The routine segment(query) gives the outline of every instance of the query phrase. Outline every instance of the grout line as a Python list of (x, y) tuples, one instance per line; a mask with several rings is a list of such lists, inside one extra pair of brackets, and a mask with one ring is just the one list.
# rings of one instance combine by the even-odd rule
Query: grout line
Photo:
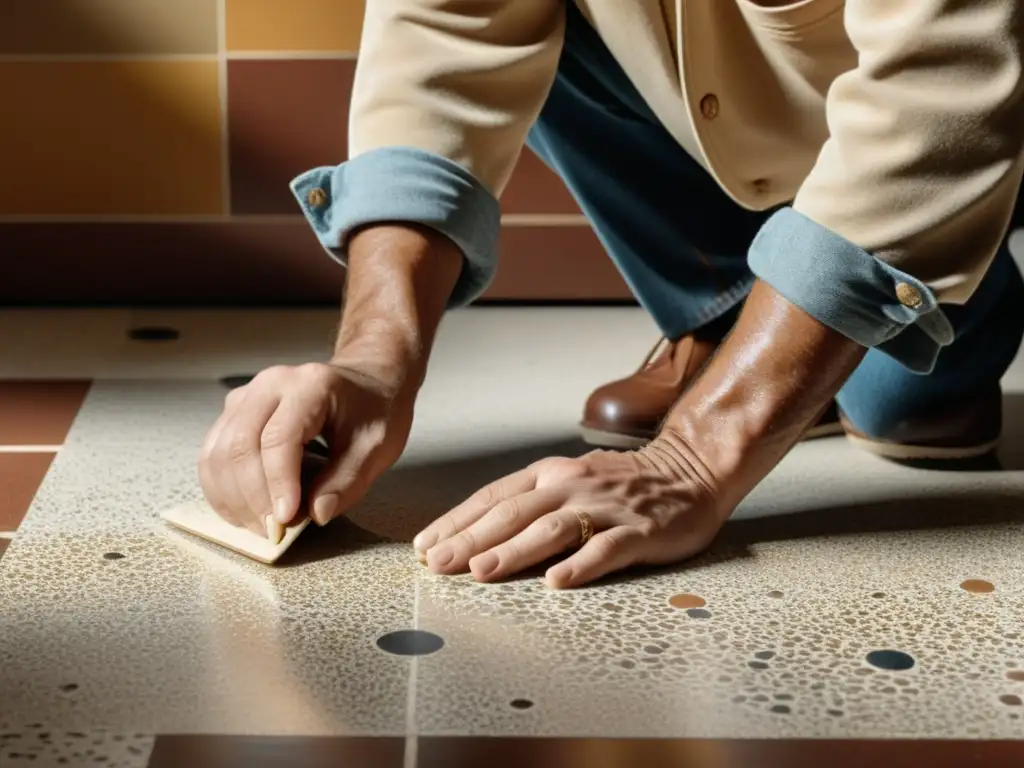
[[(256, 224), (292, 224), (306, 219), (300, 214), (237, 214), (173, 215), (143, 214), (132, 215), (0, 215), (0, 224), (218, 224), (233, 223)], [(583, 214), (503, 214), (500, 222), (507, 227), (552, 227), (585, 226), (589, 223)]]
[(238, 51), (229, 51), (225, 54), (229, 60), (337, 60), (345, 61), (356, 60), (358, 52), (350, 51), (297, 51), (279, 50), (257, 51)]
[(30, 445), (0, 445), (0, 454), (54, 453), (60, 452), (62, 445)]
[(226, 16), (226, 0), (217, 0), (218, 72), (218, 89), (220, 113), (220, 138), (221, 160), (220, 174), (221, 180), (221, 200), (222, 212), (226, 215), (231, 215), (232, 205), (230, 166), (229, 96), (228, 91), (228, 62), (226, 56), (227, 41)]
[(73, 54), (0, 54), (0, 64), (13, 63), (91, 63), (114, 62), (213, 62), (219, 60), (219, 55), (215, 53), (203, 53), (145, 54), (141, 53), (131, 54), (98, 54), (94, 53), (84, 54), (71, 53)]
[[(406, 735), (404, 749), (403, 768), (417, 768), (418, 758), (418, 733), (416, 727), (417, 686), (418, 680), (418, 657), (412, 656), (410, 663), (406, 715)], [(418, 571), (415, 571), (414, 579), (413, 629), (419, 629), (420, 591), (420, 580)]]

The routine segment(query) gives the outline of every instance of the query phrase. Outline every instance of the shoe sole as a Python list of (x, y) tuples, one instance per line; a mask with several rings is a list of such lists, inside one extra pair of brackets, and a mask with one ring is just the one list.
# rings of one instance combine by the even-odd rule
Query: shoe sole
[(874, 455), (896, 461), (952, 461), (976, 458), (990, 454), (999, 446), (999, 439), (976, 445), (953, 447), (919, 446), (881, 442), (847, 433), (846, 438), (856, 447)]
[[(600, 448), (616, 450), (633, 450), (641, 448), (650, 442), (650, 438), (644, 438), (600, 430), (581, 426), (580, 431), (583, 441), (589, 445)], [(838, 422), (834, 422), (810, 428), (801, 439), (805, 441), (843, 434), (844, 430)]]

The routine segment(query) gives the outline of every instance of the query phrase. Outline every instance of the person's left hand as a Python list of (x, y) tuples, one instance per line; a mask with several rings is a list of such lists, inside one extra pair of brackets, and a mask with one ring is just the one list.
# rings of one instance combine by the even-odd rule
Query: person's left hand
[[(418, 553), (433, 573), (452, 574), (469, 570), (481, 583), (499, 580), (563, 554), (569, 555), (548, 569), (545, 577), (549, 586), (559, 589), (577, 587), (633, 565), (661, 565), (689, 558), (708, 546), (732, 510), (722, 508), (711, 472), (677, 441), (659, 438), (633, 454), (597, 451), (575, 459), (549, 457), (487, 486), (427, 527), (413, 542)], [(580, 547), (586, 522), (592, 522), (593, 536)]]

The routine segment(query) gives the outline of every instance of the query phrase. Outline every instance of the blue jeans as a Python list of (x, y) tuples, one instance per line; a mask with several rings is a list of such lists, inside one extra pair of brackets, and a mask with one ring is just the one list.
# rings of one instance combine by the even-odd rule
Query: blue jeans
[[(650, 313), (665, 336), (675, 339), (736, 312), (755, 282), (745, 260), (752, 239), (771, 212), (746, 211), (729, 198), (711, 176), (668, 134), (573, 2), (567, 2), (567, 24), (565, 44), (553, 89), (528, 138), (528, 145), (563, 179), (641, 305)], [(880, 351), (871, 350), (837, 397), (841, 408), (857, 428), (869, 435), (884, 434), (886, 424), (933, 411), (952, 401), (982, 394), (1001, 378), (1015, 356), (1024, 334), (1024, 283), (1004, 241), (984, 280), (966, 305), (943, 307), (956, 331), (956, 341), (943, 350), (932, 373), (923, 376), (911, 372)], [(1019, 199), (1013, 222), (1024, 224), (1024, 205)]]

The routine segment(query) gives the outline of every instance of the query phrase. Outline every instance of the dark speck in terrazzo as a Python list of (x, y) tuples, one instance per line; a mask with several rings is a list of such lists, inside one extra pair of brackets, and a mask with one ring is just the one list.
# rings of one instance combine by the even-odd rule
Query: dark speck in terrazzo
[(519, 698), (513, 700), (510, 704), (511, 707), (518, 710), (526, 710), (531, 708), (534, 706), (534, 702), (530, 700), (526, 699)]
[(756, 670), (762, 670), (769, 669), (770, 665), (768, 663), (761, 661), (751, 661), (747, 663), (749, 667)]
[(439, 651), (444, 645), (444, 640), (436, 634), (420, 630), (401, 630), (382, 635), (377, 641), (377, 646), (382, 650), (393, 655), (412, 656), (428, 655)]
[(841, 710), (835, 709), (828, 709), (827, 714), (834, 717), (840, 717), (845, 713)]
[(687, 615), (691, 618), (698, 619), (707, 619), (711, 617), (711, 612), (703, 609), (695, 608), (691, 608), (686, 611)]
[(176, 329), (170, 327), (156, 326), (147, 326), (134, 328), (128, 331), (128, 337), (133, 340), (137, 341), (152, 342), (164, 342), (177, 340), (180, 336), (180, 332)]
[(777, 590), (772, 590), (767, 593), (767, 596), (771, 598), (778, 599), (784, 597), (784, 592)]
[(915, 661), (913, 657), (906, 653), (894, 650), (876, 650), (867, 654), (866, 659), (869, 664), (880, 669), (899, 671), (910, 669), (915, 666)]
[(108, 552), (103, 555), (104, 560), (113, 561), (119, 560), (125, 558), (124, 554), (117, 552)]
[(772, 706), (770, 711), (774, 713), (781, 714), (788, 714), (792, 711), (789, 706), (780, 704)]
[(1013, 694), (1000, 696), (1000, 702), (1008, 706), (1021, 706), (1024, 701), (1021, 697)]
[(1011, 680), (1019, 682), (1024, 682), (1024, 670), (1011, 670), (1006, 673), (1006, 677)]
[(60, 686), (60, 690), (65, 693), (71, 693), (77, 691), (79, 687), (77, 683), (68, 683)]
[(886, 593), (882, 592), (876, 592), (871, 595), (872, 598), (880, 599), (886, 597)]
[(251, 382), (255, 375), (253, 374), (237, 374), (223, 377), (220, 380), (221, 385), (228, 389), (236, 389), (245, 386)]
[(960, 586), (965, 591), (977, 594), (992, 593), (995, 589), (995, 585), (986, 580), (978, 579), (969, 579), (962, 582)]
[(663, 651), (662, 647), (650, 645), (644, 647), (644, 651), (649, 654), (661, 654)]
[(767, 660), (771, 659), (776, 655), (774, 651), (759, 651), (754, 654), (755, 658), (763, 660)]

